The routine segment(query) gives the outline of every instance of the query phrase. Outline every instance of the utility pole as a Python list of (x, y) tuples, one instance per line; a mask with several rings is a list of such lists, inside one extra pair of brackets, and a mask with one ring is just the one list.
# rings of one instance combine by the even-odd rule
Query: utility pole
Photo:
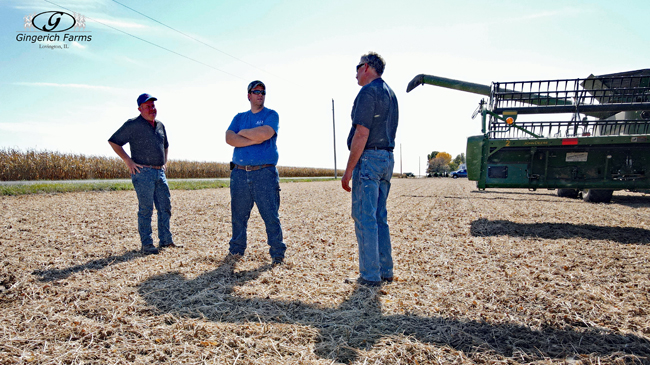
[(334, 167), (335, 177), (334, 175), (335, 181), (337, 178), (337, 169), (336, 150), (336, 142), (335, 123), (334, 104), (334, 99), (332, 99), (332, 107), (333, 127), (333, 131), (334, 151)]
[(399, 175), (401, 178), (402, 174), (402, 145), (400, 142), (399, 147)]
[(421, 176), (421, 158), (419, 155), (418, 171), (418, 176)]

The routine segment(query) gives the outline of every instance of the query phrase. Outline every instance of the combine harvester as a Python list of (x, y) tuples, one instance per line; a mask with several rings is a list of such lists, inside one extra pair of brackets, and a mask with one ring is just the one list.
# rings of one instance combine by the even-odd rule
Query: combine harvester
[[(407, 93), (423, 83), (488, 96), (490, 101), (481, 100), (472, 118), (480, 114), (482, 118), (482, 135), (468, 137), (466, 154), (468, 178), (477, 182), (478, 189), (499, 188), (557, 189), (557, 196), (576, 198), (580, 196), (587, 202), (610, 202), (614, 190), (645, 191), (650, 189), (650, 69), (576, 79), (506, 82), (495, 82), (490, 86), (422, 74), (415, 77), (408, 85)], [(517, 121), (518, 116), (535, 115), (534, 120), (548, 114), (565, 115), (568, 120), (550, 121)]]

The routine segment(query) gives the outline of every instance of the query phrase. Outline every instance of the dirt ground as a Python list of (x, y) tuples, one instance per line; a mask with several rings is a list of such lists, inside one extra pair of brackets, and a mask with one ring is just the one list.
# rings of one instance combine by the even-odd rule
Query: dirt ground
[(249, 247), (241, 262), (224, 262), (230, 235), (229, 189), (172, 192), (174, 242), (185, 247), (165, 250), (158, 256), (141, 256), (136, 225), (137, 202), (134, 192), (100, 192), (0, 197), (0, 364), (140, 364), (163, 363), (204, 364), (526, 364), (650, 364), (650, 253), (650, 196), (616, 191), (611, 204), (592, 204), (555, 196), (555, 192), (495, 189), (480, 192), (467, 179), (426, 179), (394, 179), (388, 207), (393, 244), (396, 281), (374, 290), (343, 282), (358, 275), (357, 250), (350, 210), (350, 198), (337, 181), (282, 184), (281, 220), (288, 250), (285, 265), (271, 268), (263, 222), (255, 210), (249, 225)]

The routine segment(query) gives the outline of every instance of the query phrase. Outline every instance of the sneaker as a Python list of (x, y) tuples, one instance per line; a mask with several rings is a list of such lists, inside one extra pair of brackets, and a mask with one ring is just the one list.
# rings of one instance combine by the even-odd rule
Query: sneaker
[(162, 244), (162, 242), (159, 246), (160, 249), (167, 248), (181, 248), (184, 246), (178, 245), (174, 244), (176, 243), (170, 242), (172, 243)]
[(382, 277), (382, 282), (392, 283), (394, 281), (394, 277)]
[(277, 266), (282, 264), (284, 259), (283, 257), (274, 257), (272, 260), (272, 266)]
[(350, 278), (345, 280), (345, 283), (351, 284), (355, 283), (361, 285), (369, 287), (377, 287), (381, 286), (382, 281), (370, 281), (359, 277), (355, 279), (350, 279)]
[(154, 254), (154, 255), (159, 253), (159, 251), (155, 246), (151, 245), (143, 245), (141, 251), (141, 253), (145, 255), (149, 255)]

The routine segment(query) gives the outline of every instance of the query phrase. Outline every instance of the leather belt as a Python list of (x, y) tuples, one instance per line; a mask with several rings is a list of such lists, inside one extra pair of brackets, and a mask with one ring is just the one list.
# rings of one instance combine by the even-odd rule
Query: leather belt
[(243, 166), (235, 164), (234, 167), (238, 169), (241, 169), (247, 171), (253, 171), (258, 170), (263, 168), (275, 166), (274, 164), (254, 165)]
[(150, 168), (158, 170), (161, 170), (162, 168), (162, 166), (158, 166), (146, 165), (141, 165), (144, 167)]
[(369, 147), (364, 149), (365, 150), (383, 150), (391, 152), (393, 152), (394, 149), (391, 147)]

